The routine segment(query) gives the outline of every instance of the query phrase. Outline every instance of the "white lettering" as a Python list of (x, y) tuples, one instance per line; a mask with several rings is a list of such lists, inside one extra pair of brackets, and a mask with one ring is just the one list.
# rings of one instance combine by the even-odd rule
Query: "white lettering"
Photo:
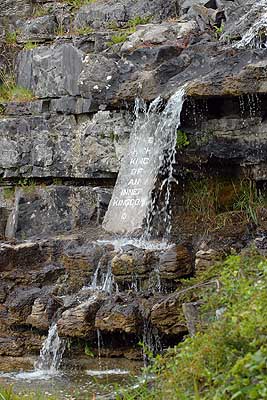
[(134, 178), (136, 179), (130, 179), (129, 183), (128, 181), (128, 186), (136, 186), (141, 184), (141, 179)]

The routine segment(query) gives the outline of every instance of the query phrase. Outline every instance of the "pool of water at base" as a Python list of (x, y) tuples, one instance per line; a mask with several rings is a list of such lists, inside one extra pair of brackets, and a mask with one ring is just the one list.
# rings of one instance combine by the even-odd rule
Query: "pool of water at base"
[(38, 393), (43, 395), (47, 398), (55, 396), (58, 400), (90, 400), (94, 399), (99, 400), (103, 399), (108, 400), (112, 399), (115, 392), (132, 385), (136, 379), (141, 373), (141, 369), (143, 365), (141, 362), (115, 358), (109, 359), (89, 359), (69, 360), (65, 362), (60, 371), (52, 374), (44, 371), (35, 371), (33, 368), (34, 359), (24, 359), (9, 357), (0, 357), (0, 386), (11, 385), (17, 394), (34, 394)]

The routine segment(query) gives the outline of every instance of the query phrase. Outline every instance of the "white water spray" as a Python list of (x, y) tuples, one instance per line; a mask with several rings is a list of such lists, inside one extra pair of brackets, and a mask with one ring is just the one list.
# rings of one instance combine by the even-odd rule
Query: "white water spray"
[(35, 370), (40, 371), (46, 372), (48, 374), (53, 375), (57, 373), (60, 366), (65, 348), (65, 343), (60, 338), (57, 331), (57, 324), (53, 323), (49, 329), (48, 335), (46, 339), (43, 344), (42, 348), (40, 352), (40, 356), (35, 365)]

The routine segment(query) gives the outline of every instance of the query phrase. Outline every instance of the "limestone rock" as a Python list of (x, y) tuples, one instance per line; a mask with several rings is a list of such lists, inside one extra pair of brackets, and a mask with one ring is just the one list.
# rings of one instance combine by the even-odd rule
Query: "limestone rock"
[(169, 279), (173, 280), (181, 278), (189, 275), (193, 273), (193, 264), (192, 257), (189, 251), (185, 246), (181, 245), (176, 245), (165, 251), (160, 255), (159, 265), (160, 277), (163, 279)]
[(66, 231), (70, 230), (89, 222), (92, 218), (96, 211), (96, 205), (94, 193), (89, 188), (83, 187), (79, 188), (64, 186), (54, 186), (45, 188), (39, 187), (34, 187), (30, 189), (17, 189), (15, 194), (16, 198), (15, 204), (7, 223), (6, 236), (10, 238), (14, 237), (18, 237), (22, 238), (36, 236), (44, 236), (52, 233)]
[(119, 297), (113, 301), (106, 303), (101, 307), (97, 313), (96, 317), (95, 326), (102, 331), (115, 332), (137, 333), (139, 331), (140, 327), (141, 316), (139, 312), (138, 304), (134, 302), (125, 301), (122, 297)]
[(204, 249), (206, 250), (201, 250), (197, 251), (196, 255), (195, 264), (196, 271), (198, 274), (201, 270), (202, 271), (215, 264), (216, 261), (220, 259), (221, 255), (220, 252), (217, 251), (213, 249)]
[(152, 324), (159, 329), (159, 331), (168, 335), (178, 335), (187, 332), (187, 326), (184, 315), (182, 309), (182, 302), (178, 294), (174, 294), (162, 300), (157, 303), (152, 307), (150, 319)]
[[(49, 114), (16, 116), (0, 119), (0, 145), (2, 149), (0, 153), (0, 171), (7, 177), (17, 176), (32, 177), (80, 177), (84, 178), (113, 177), (118, 170), (122, 156), (127, 146), (131, 124), (127, 118), (127, 114), (122, 112), (99, 111), (92, 119), (86, 116), (77, 124), (74, 115)], [(64, 97), (59, 100), (51, 101), (51, 108), (68, 114), (73, 111), (78, 113), (87, 111), (90, 106), (90, 100), (75, 100), (67, 105)], [(29, 112), (34, 113), (34, 108), (29, 107), (28, 111), (24, 109), (25, 113)], [(19, 110), (14, 106), (14, 113)]]
[(58, 330), (60, 336), (79, 337), (88, 337), (94, 331), (95, 327), (95, 322), (96, 314), (102, 304), (104, 299), (102, 295), (95, 295), (88, 300), (73, 308), (71, 308), (65, 311), (57, 322)]
[(30, 315), (32, 306), (36, 298), (40, 296), (41, 292), (41, 288), (29, 288), (27, 289), (20, 289), (16, 290), (7, 298), (6, 303), (8, 310), (8, 321), (10, 325), (22, 325), (26, 323), (26, 318)]
[(3, 356), (19, 356), (23, 355), (25, 350), (22, 341), (17, 338), (18, 337), (14, 337), (10, 336), (12, 337), (0, 337), (0, 355)]
[(40, 330), (44, 330), (48, 331), (52, 321), (52, 319), (60, 304), (54, 297), (48, 295), (35, 299), (32, 307), (31, 314), (27, 318), (25, 322)]
[(55, 18), (51, 15), (46, 15), (41, 17), (40, 17), (26, 21), (22, 26), (19, 39), (26, 42), (29, 41), (42, 41), (54, 39), (57, 26)]
[(0, 271), (11, 271), (19, 267), (21, 269), (32, 267), (39, 264), (42, 261), (44, 261), (44, 256), (42, 253), (38, 243), (27, 241), (29, 242), (18, 244), (14, 244), (2, 243), (0, 246)]
[(24, 50), (19, 53), (17, 64), (17, 84), (33, 91), (35, 95), (41, 98), (49, 97), (72, 96), (79, 95), (78, 80), (82, 67), (83, 53), (72, 45), (65, 43), (67, 44), (55, 45), (48, 47), (40, 47), (30, 50)]
[(155, 21), (160, 21), (171, 17), (175, 17), (177, 12), (176, 7), (176, 2), (172, 1), (167, 3), (161, 0), (140, 0), (133, 2), (130, 0), (122, 0), (119, 4), (116, 0), (102, 1), (94, 2), (81, 8), (77, 14), (75, 21), (75, 26), (79, 27), (90, 26), (97, 29), (110, 26), (109, 25), (115, 22), (118, 26), (122, 26), (130, 20), (136, 17), (149, 17)]
[(197, 332), (197, 326), (200, 322), (199, 308), (200, 304), (199, 302), (193, 302), (191, 303), (184, 303), (183, 302), (182, 307), (187, 323), (188, 333), (189, 331), (190, 336), (194, 336)]
[(196, 31), (197, 27), (193, 20), (189, 22), (184, 22), (180, 23), (174, 22), (164, 22), (161, 24), (152, 24), (142, 25), (138, 27), (136, 32), (132, 34), (122, 46), (121, 48), (121, 52), (127, 52), (131, 51), (136, 48), (149, 45), (151, 46), (156, 45), (169, 44), (171, 43), (179, 45), (179, 41), (182, 39), (188, 38), (190, 34)]

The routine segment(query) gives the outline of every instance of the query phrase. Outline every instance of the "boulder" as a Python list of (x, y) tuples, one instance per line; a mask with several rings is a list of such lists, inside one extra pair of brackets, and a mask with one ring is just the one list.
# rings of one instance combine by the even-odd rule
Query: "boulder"
[(51, 15), (47, 15), (28, 20), (24, 23), (21, 29), (19, 39), (21, 41), (27, 42), (30, 41), (37, 42), (53, 39), (55, 36), (57, 25), (55, 17)]
[(48, 331), (52, 321), (52, 318), (59, 306), (59, 302), (57, 302), (55, 298), (51, 296), (45, 296), (36, 299), (33, 304), (32, 308), (31, 313), (27, 318), (25, 322), (40, 330), (44, 330)]
[(7, 222), (6, 231), (6, 236), (10, 238), (21, 238), (37, 236), (45, 236), (53, 234), (57, 232), (69, 231), (80, 226), (80, 227), (92, 220), (96, 212), (96, 202), (94, 193), (90, 188), (84, 187), (59, 186), (43, 187), (34, 186), (27, 188), (17, 188), (15, 194), (16, 198), (14, 206)]
[(34, 94), (40, 98), (66, 96), (74, 96), (79, 95), (78, 80), (82, 67), (83, 53), (70, 44), (66, 43), (47, 47), (43, 46), (35, 48), (31, 50), (24, 50), (19, 53), (17, 61), (17, 84), (31, 90)]
[(141, 315), (139, 311), (138, 303), (134, 301), (129, 302), (129, 299), (126, 299), (119, 295), (113, 300), (108, 301), (110, 302), (104, 304), (99, 310), (96, 315), (95, 326), (102, 331), (113, 332), (122, 332), (135, 334), (139, 332), (140, 328), (141, 319)]
[(58, 331), (60, 336), (75, 337), (86, 337), (91, 336), (95, 329), (95, 322), (96, 314), (103, 303), (105, 297), (101, 294), (96, 294), (98, 295), (94, 295), (86, 301), (73, 308), (64, 311), (61, 317), (57, 323)]
[(160, 24), (152, 24), (142, 25), (138, 27), (136, 32), (129, 36), (127, 40), (123, 44), (121, 48), (121, 52), (124, 53), (128, 52), (140, 47), (145, 46), (152, 46), (172, 43), (173, 44), (179, 45), (180, 41), (184, 40), (184, 45), (186, 45), (185, 40), (189, 38), (192, 34), (196, 33), (197, 27), (196, 23), (193, 20), (188, 22), (164, 22)]
[(182, 297), (177, 293), (168, 296), (162, 300), (152, 306), (150, 318), (152, 325), (156, 327), (160, 332), (169, 335), (179, 335), (187, 333), (187, 324), (183, 313), (182, 306)]
[(6, 305), (8, 310), (8, 325), (25, 325), (27, 318), (31, 313), (32, 306), (36, 298), (40, 296), (43, 291), (39, 288), (27, 288), (23, 289), (15, 289), (8, 297), (6, 301)]
[(192, 256), (187, 248), (183, 245), (177, 245), (171, 247), (160, 255), (159, 264), (159, 271), (161, 279), (170, 280), (176, 280), (180, 278), (188, 276), (193, 273), (194, 270)]

